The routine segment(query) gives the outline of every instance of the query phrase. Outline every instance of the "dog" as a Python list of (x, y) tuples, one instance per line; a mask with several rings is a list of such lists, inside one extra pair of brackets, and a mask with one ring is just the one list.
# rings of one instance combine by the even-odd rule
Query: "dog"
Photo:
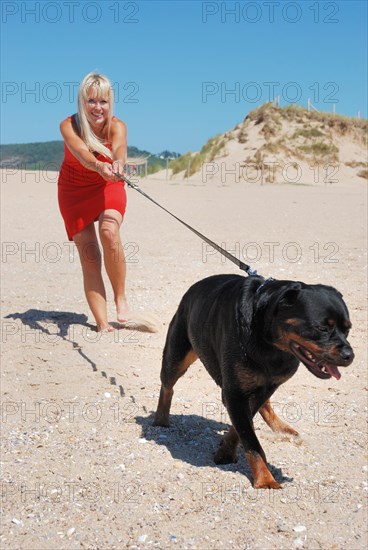
[(273, 410), (269, 399), (278, 387), (289, 379), (297, 370), (301, 361), (315, 377), (326, 380), (332, 377), (339, 380), (341, 376), (338, 367), (348, 367), (354, 359), (354, 352), (347, 339), (351, 324), (347, 307), (340, 293), (333, 287), (320, 284), (313, 285), (285, 280), (265, 279), (255, 274), (247, 278), (240, 275), (214, 275), (197, 282), (185, 293), (170, 324), (163, 353), (160, 396), (154, 422), (156, 426), (169, 426), (169, 417), (174, 385), (198, 357), (213, 379), (222, 389), (222, 400), (228, 412), (232, 425), (222, 440), (214, 458), (216, 465), (237, 462), (237, 446), (241, 441), (253, 478), (253, 488), (280, 489), (281, 485), (275, 480), (267, 465), (266, 456), (254, 431), (253, 418), (258, 411), (272, 430), (295, 435), (299, 434), (279, 418)]

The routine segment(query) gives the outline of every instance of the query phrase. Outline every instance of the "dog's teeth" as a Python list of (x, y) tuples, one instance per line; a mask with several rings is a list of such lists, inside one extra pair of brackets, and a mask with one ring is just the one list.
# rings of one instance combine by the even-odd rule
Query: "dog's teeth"
[(313, 362), (315, 362), (315, 358), (313, 356), (310, 352), (306, 351), (306, 354), (307, 358)]

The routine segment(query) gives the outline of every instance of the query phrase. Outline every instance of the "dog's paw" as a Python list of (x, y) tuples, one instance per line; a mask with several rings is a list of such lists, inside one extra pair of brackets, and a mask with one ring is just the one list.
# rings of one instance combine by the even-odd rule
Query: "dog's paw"
[(216, 453), (215, 453), (214, 457), (214, 461), (216, 465), (225, 464), (229, 464), (236, 463), (238, 460), (236, 454), (231, 453), (227, 452), (221, 448), (220, 447)]
[(285, 424), (285, 425), (284, 429), (280, 430), (283, 433), (298, 437), (301, 434), (294, 429), (288, 425)]
[(167, 418), (156, 416), (152, 424), (155, 427), (166, 427), (166, 428), (170, 426), (169, 419)]
[(281, 484), (280, 484), (274, 479), (273, 479), (271, 475), (271, 478), (257, 480), (254, 481), (253, 486), (256, 489), (273, 489), (277, 490), (282, 488)]

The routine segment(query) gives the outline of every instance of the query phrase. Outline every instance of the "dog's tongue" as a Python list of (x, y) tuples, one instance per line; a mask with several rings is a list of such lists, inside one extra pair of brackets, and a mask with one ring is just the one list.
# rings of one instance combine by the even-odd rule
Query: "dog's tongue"
[(323, 365), (326, 371), (332, 376), (338, 380), (341, 378), (341, 375), (337, 367), (336, 366), (326, 363)]

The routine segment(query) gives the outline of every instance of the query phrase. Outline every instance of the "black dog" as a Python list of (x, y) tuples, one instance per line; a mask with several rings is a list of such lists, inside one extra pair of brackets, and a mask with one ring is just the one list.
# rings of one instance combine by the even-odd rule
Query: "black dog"
[(236, 450), (240, 439), (253, 476), (254, 488), (280, 488), (268, 468), (265, 454), (255, 434), (252, 419), (258, 410), (271, 429), (297, 435), (295, 431), (276, 416), (268, 400), (276, 389), (296, 372), (300, 361), (317, 377), (323, 379), (340, 378), (338, 366), (346, 367), (352, 363), (355, 356), (347, 338), (351, 325), (347, 308), (340, 293), (332, 287), (321, 285), (308, 285), (301, 282), (266, 280), (258, 276), (219, 275), (209, 277), (194, 284), (185, 294), (169, 327), (163, 355), (161, 378), (162, 385), (154, 425), (168, 426), (173, 387), (178, 380), (198, 357), (214, 380), (222, 389), (222, 399), (232, 423), (230, 430), (223, 439), (215, 456), (216, 464), (236, 462)]

